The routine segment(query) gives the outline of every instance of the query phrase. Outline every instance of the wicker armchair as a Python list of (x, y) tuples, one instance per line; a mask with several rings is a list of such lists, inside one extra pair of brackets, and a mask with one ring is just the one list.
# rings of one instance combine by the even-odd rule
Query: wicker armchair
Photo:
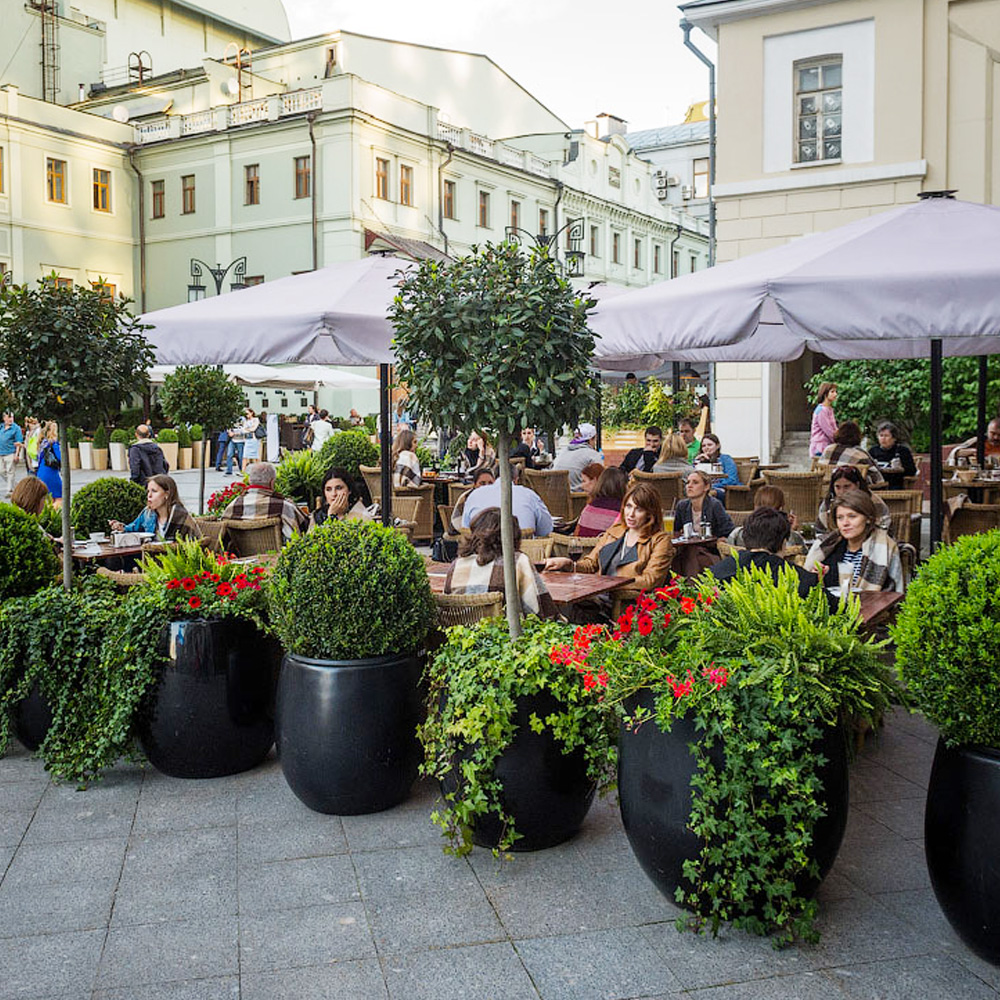
[(145, 576), (140, 572), (127, 572), (113, 571), (99, 565), (96, 569), (95, 574), (111, 581), (118, 587), (123, 588), (139, 585), (145, 582)]
[(394, 509), (398, 500), (416, 497), (421, 501), (418, 506), (414, 517), (408, 519), (417, 522), (413, 534), (415, 539), (429, 542), (433, 540), (434, 518), (435, 509), (434, 498), (435, 487), (433, 483), (427, 483), (417, 487), (412, 487), (393, 491), (393, 503)]
[(902, 542), (898, 544), (903, 577), (904, 590), (908, 587), (912, 579), (918, 555), (917, 550), (911, 545), (905, 542)]
[(548, 558), (553, 554), (553, 537), (537, 538), (522, 538), (520, 549), (533, 563), (543, 561)]
[(504, 595), (497, 592), (489, 592), (482, 594), (434, 594), (440, 628), (445, 628), (457, 625), (469, 625), (483, 618), (494, 617), (503, 615)]
[(222, 552), (220, 541), (222, 530), (225, 524), (222, 519), (210, 517), (197, 517), (195, 519), (201, 531), (204, 538), (208, 540), (208, 547), (211, 551), (218, 552)]
[(966, 501), (945, 518), (944, 530), (943, 534), (945, 543), (950, 543), (958, 536), (985, 532), (1000, 527), (1000, 504), (978, 504)]
[(251, 557), (263, 553), (280, 551), (283, 543), (282, 520), (279, 516), (261, 518), (231, 519), (224, 520), (224, 527), (220, 537), (220, 543), (224, 549), (242, 558)]
[(526, 469), (524, 473), (525, 484), (539, 495), (552, 515), (567, 520), (573, 519), (568, 470), (536, 470)]
[(766, 484), (778, 487), (783, 491), (786, 510), (797, 514), (801, 523), (814, 523), (821, 502), (825, 494), (824, 472), (792, 472), (773, 470), (764, 470), (763, 475)]
[(400, 521), (416, 523), (419, 509), (424, 501), (422, 496), (405, 496), (394, 493), (393, 498), (392, 514), (394, 518), (398, 518)]
[(460, 482), (448, 482), (448, 503), (453, 508), (457, 505), (460, 498), (465, 492), (471, 488), (470, 485)]
[(915, 548), (918, 560), (920, 555), (923, 494), (921, 490), (905, 489), (903, 490), (881, 490), (878, 495), (887, 505), (892, 519), (891, 532), (898, 541), (907, 542)]
[(553, 544), (551, 555), (558, 557), (568, 557), (570, 543), (574, 542), (578, 544), (582, 552), (586, 555), (595, 547), (600, 536), (586, 537), (559, 535), (554, 535), (551, 539)]
[(764, 478), (756, 476), (759, 459), (755, 457), (734, 459), (740, 480), (740, 485), (726, 485), (725, 490), (725, 501), (727, 509), (730, 513), (734, 511), (748, 511), (752, 510), (757, 489), (764, 484)]
[(643, 482), (653, 486), (659, 494), (664, 514), (669, 513), (674, 509), (676, 502), (684, 496), (684, 486), (683, 473), (679, 472), (655, 473), (648, 473), (635, 470), (631, 473), (631, 480), (635, 483)]
[(747, 519), (752, 512), (752, 510), (738, 510), (732, 511), (727, 508), (727, 510), (733, 523), (734, 527), (741, 527), (745, 525)]
[(382, 495), (381, 474), (381, 467), (369, 467), (361, 465), (359, 468), (370, 494), (373, 503), (380, 503)]
[(453, 536), (456, 534), (453, 529), (452, 523), (453, 505), (438, 504), (437, 507), (438, 514), (441, 521), (442, 528), (444, 535)]
[(573, 521), (578, 520), (583, 510), (590, 501), (590, 495), (584, 492), (570, 492), (570, 498), (571, 512)]

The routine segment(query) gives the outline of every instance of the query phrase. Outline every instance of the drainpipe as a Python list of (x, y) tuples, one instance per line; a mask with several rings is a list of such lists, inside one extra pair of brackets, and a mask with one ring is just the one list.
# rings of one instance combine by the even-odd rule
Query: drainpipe
[(146, 276), (147, 268), (146, 264), (145, 213), (145, 193), (144, 178), (142, 173), (136, 164), (134, 156), (138, 147), (132, 145), (128, 150), (128, 162), (138, 178), (138, 202), (139, 262), (139, 305), (141, 314), (146, 312)]
[(311, 232), (312, 268), (314, 272), (318, 267), (318, 240), (317, 199), (318, 176), (317, 165), (317, 147), (314, 132), (314, 123), (317, 116), (315, 112), (310, 112), (306, 115), (311, 146), (311, 182), (310, 186), (311, 204)]
[(552, 256), (554, 261), (558, 259), (558, 239), (559, 225), (559, 208), (563, 193), (564, 186), (562, 181), (558, 180), (555, 183), (557, 192), (557, 196), (554, 204), (553, 217), (553, 251)]
[(447, 234), (444, 228), (443, 199), (443, 170), (452, 162), (454, 151), (454, 146), (448, 141), (447, 146), (448, 157), (440, 165), (438, 171), (438, 229), (442, 238), (444, 246), (444, 253), (448, 256), (449, 243)]
[(709, 73), (709, 179), (708, 188), (709, 210), (709, 266), (715, 266), (716, 222), (715, 203), (713, 198), (716, 170), (716, 96), (715, 64), (690, 41), (690, 33), (693, 27), (687, 20), (681, 20), (680, 27), (684, 34), (684, 45), (692, 52), (708, 67)]

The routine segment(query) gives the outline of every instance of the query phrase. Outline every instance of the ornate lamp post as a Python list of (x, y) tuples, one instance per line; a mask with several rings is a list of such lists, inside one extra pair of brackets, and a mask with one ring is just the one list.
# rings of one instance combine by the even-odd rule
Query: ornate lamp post
[[(580, 248), (584, 233), (584, 218), (569, 219), (553, 233), (535, 234), (518, 226), (506, 226), (505, 231), (505, 240), (518, 243), (524, 238), (530, 238), (536, 246), (545, 247), (551, 250), (553, 259), (560, 265), (567, 277), (582, 277), (584, 273), (584, 262), (585, 254)], [(570, 248), (565, 251), (565, 263), (558, 260), (558, 237), (567, 230)]]
[(220, 263), (214, 267), (196, 258), (191, 258), (190, 265), (191, 282), (188, 286), (188, 302), (198, 301), (206, 297), (206, 287), (201, 281), (205, 270), (214, 278), (217, 296), (222, 294), (222, 285), (229, 271), (233, 270), (233, 280), (230, 284), (230, 291), (244, 290), (246, 286), (243, 280), (246, 274), (247, 260), (245, 256), (233, 260), (224, 269)]

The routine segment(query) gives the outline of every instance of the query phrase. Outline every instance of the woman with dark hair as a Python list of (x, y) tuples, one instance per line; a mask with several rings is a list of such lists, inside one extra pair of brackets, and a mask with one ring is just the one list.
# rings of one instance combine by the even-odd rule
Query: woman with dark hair
[[(785, 499), (783, 490), (779, 487), (771, 485), (766, 485), (759, 488), (754, 495), (753, 506), (755, 510), (762, 507), (768, 507), (783, 513), (788, 521), (790, 532), (787, 540), (786, 547), (792, 549), (799, 548), (803, 554), (806, 549), (805, 539), (798, 530), (799, 521), (795, 512), (785, 512)], [(729, 544), (739, 548), (747, 547), (743, 536), (744, 526), (737, 526), (730, 534), (727, 540)]]
[(855, 421), (845, 421), (838, 428), (834, 438), (834, 442), (825, 449), (820, 459), (821, 464), (833, 466), (853, 465), (866, 467), (867, 477), (869, 485), (884, 483), (884, 479), (871, 455), (861, 447), (862, 436), (860, 427)]
[(119, 521), (109, 521), (112, 531), (152, 533), (156, 541), (170, 542), (182, 538), (199, 538), (203, 535), (197, 524), (179, 500), (176, 483), (172, 477), (165, 475), (155, 475), (148, 478), (146, 483), (147, 505), (132, 522), (126, 525)]
[(496, 453), (489, 443), (486, 433), (473, 430), (468, 436), (466, 448), (459, 454), (459, 471), (466, 477), (466, 481), (470, 481), (480, 469), (485, 468), (495, 472), (497, 461)]
[(412, 430), (406, 428), (399, 431), (393, 442), (391, 457), (393, 472), (393, 485), (395, 489), (420, 486), (422, 482), (422, 473), (419, 461), (415, 453), (416, 441), (416, 435)]
[(618, 519), (628, 483), (627, 476), (619, 467), (608, 467), (602, 471), (588, 503), (580, 514), (573, 534), (582, 537), (597, 537), (612, 526)]
[(372, 515), (362, 501), (355, 482), (343, 469), (333, 468), (327, 472), (323, 484), (323, 496), (324, 504), (310, 514), (308, 530), (312, 530), (330, 519), (343, 520), (373, 520)]
[[(501, 516), (498, 508), (490, 507), (478, 513), (471, 522), (470, 533), (462, 538), (457, 559), (449, 566), (443, 592), (465, 594), (496, 592), (503, 593), (505, 585), (501, 544)], [(548, 618), (556, 617), (556, 608), (545, 585), (528, 556), (520, 551), (521, 533), (516, 517), (513, 521), (516, 578), (523, 613)]]
[(850, 490), (837, 498), (831, 506), (830, 513), (835, 528), (814, 542), (806, 558), (805, 569), (825, 574), (824, 585), (828, 590), (841, 586), (841, 575), (853, 590), (906, 592), (899, 550), (895, 541), (876, 521), (876, 510), (871, 496), (860, 490)]
[(713, 480), (711, 494), (724, 502), (726, 487), (732, 485), (740, 485), (741, 482), (736, 464), (730, 455), (722, 453), (720, 439), (716, 434), (709, 432), (704, 435), (701, 440), (701, 450), (694, 460), (695, 464), (702, 463), (707, 463), (720, 466), (724, 476)]
[(896, 425), (889, 421), (882, 421), (877, 428), (878, 444), (869, 448), (869, 452), (892, 489), (900, 489), (905, 487), (904, 478), (907, 476), (915, 476), (917, 471), (913, 454), (907, 445), (900, 443), (900, 433)]
[(835, 500), (840, 496), (852, 490), (859, 490), (867, 494), (872, 500), (875, 510), (875, 517), (877, 525), (887, 530), (891, 524), (891, 517), (889, 509), (883, 500), (872, 493), (865, 478), (854, 465), (846, 465), (835, 468), (831, 475), (829, 489), (826, 498), (822, 501), (817, 514), (815, 523), (817, 531), (822, 532), (832, 530), (833, 526), (829, 519), (829, 512)]
[(835, 434), (837, 430), (837, 424), (833, 409), (833, 404), (836, 400), (838, 392), (836, 384), (829, 382), (824, 382), (819, 387), (812, 419), (810, 438), (810, 456), (821, 456), (826, 448), (833, 443)]
[[(666, 584), (674, 554), (674, 548), (669, 537), (663, 530), (662, 506), (657, 490), (648, 483), (637, 483), (630, 488), (623, 500), (620, 519), (602, 534), (592, 551), (576, 564), (574, 572), (626, 577), (633, 588), (648, 590)], [(546, 570), (567, 571), (573, 569), (573, 562), (567, 557), (551, 557), (545, 563)]]
[(710, 530), (712, 538), (728, 538), (734, 527), (732, 520), (722, 503), (711, 495), (712, 481), (708, 474), (699, 470), (694, 470), (685, 481), (686, 498), (677, 501), (674, 512), (674, 532), (679, 534), (686, 523), (691, 523), (698, 531), (703, 521), (708, 521), (711, 526)]

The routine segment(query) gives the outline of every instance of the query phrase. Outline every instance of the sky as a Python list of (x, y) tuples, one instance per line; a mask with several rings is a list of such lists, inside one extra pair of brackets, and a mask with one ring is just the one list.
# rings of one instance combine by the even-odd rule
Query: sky
[[(682, 17), (675, 3), (644, 0), (426, 0), (283, 0), (294, 39), (338, 29), (485, 54), (570, 126), (579, 127), (602, 111), (627, 119), (629, 131), (680, 123), (690, 104), (708, 98), (708, 69), (683, 46), (683, 36), (677, 25)], [(715, 44), (697, 28), (691, 40), (714, 60)]]

